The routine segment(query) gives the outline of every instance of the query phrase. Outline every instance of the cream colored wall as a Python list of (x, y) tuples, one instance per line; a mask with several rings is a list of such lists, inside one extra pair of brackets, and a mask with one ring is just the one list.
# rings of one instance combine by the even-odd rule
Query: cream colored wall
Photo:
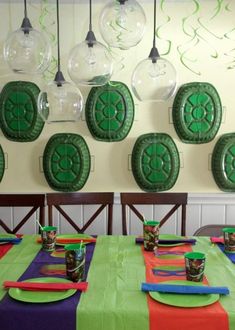
[[(127, 138), (120, 142), (107, 143), (94, 140), (91, 136), (84, 119), (77, 123), (59, 124), (46, 124), (39, 138), (35, 142), (21, 143), (8, 141), (0, 131), (0, 143), (5, 153), (7, 162), (4, 176), (0, 184), (0, 192), (46, 192), (51, 190), (46, 181), (40, 165), (45, 146), (49, 138), (55, 133), (70, 132), (80, 134), (86, 140), (92, 156), (92, 170), (87, 182), (82, 191), (140, 191), (129, 168), (129, 157), (137, 137), (143, 134), (153, 132), (161, 132), (168, 133), (174, 140), (180, 153), (181, 165), (179, 176), (176, 183), (170, 191), (207, 192), (220, 192), (213, 179), (210, 167), (210, 156), (217, 140), (222, 134), (234, 131), (235, 109), (234, 89), (235, 83), (235, 69), (228, 70), (227, 66), (234, 58), (234, 46), (235, 34), (234, 30), (235, 1), (203, 0), (199, 1), (187, 0), (166, 1), (158, 1), (158, 25), (162, 26), (160, 33), (162, 39), (156, 41), (160, 53), (164, 53), (167, 48), (167, 40), (172, 40), (172, 50), (166, 57), (174, 64), (178, 74), (179, 86), (185, 83), (195, 81), (210, 82), (215, 86), (220, 95), (223, 106), (225, 110), (222, 124), (216, 137), (212, 142), (198, 145), (182, 143), (176, 134), (171, 119), (171, 108), (173, 100), (163, 103), (140, 103), (135, 97), (136, 110), (135, 121)], [(68, 80), (66, 65), (69, 51), (77, 42), (83, 41), (87, 32), (88, 18), (88, 5), (76, 0), (63, 1), (60, 8), (61, 16), (61, 36), (62, 70)], [(120, 60), (124, 67), (121, 71), (119, 62), (112, 79), (126, 83), (130, 88), (130, 78), (135, 65), (141, 60), (148, 56), (152, 45), (153, 3), (148, 0), (139, 0), (147, 14), (147, 26), (144, 38), (135, 48), (125, 51), (115, 50), (111, 51), (115, 59)], [(0, 49), (9, 30), (18, 28), (21, 24), (22, 3), (11, 1), (0, 1)], [(18, 76), (10, 72), (0, 54), (0, 88), (9, 81), (28, 79), (36, 83), (41, 87), (46, 80), (41, 77), (30, 77)], [(38, 1), (28, 1), (28, 13), (34, 27), (40, 30), (39, 17), (41, 13), (41, 6)], [(98, 14), (106, 1), (95, 1), (93, 8), (93, 26), (97, 39), (102, 41), (98, 29)], [(43, 22), (50, 27), (48, 32), (55, 34), (55, 14), (53, 10), (55, 1), (49, 1), (48, 10), (53, 13), (44, 17)], [(189, 69), (182, 64), (177, 49), (180, 44), (182, 49), (188, 49), (187, 53)], [(193, 28), (198, 28), (197, 32), (201, 37), (199, 43), (193, 47), (194, 42), (189, 42), (193, 33)], [(187, 17), (187, 36), (182, 29), (182, 21), (183, 17)], [(81, 88), (85, 99), (90, 89)], [(198, 12), (192, 15), (197, 2), (199, 6)], [(198, 17), (206, 27), (199, 26)], [(171, 20), (166, 24), (167, 14)], [(213, 59), (216, 50), (219, 56)], [(230, 31), (229, 38), (223, 36)], [(200, 72), (200, 75), (193, 72)]]

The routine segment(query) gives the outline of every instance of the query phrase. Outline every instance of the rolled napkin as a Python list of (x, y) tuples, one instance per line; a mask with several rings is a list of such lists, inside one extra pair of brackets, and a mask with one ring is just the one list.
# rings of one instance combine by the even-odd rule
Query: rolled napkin
[(61, 244), (70, 244), (81, 243), (81, 242), (85, 243), (89, 243), (96, 242), (96, 238), (81, 238), (77, 239), (75, 238), (67, 239), (63, 239), (57, 238), (56, 241), (57, 242)]
[[(61, 244), (74, 244), (83, 242), (84, 243), (92, 243), (96, 242), (96, 238), (63, 238), (65, 239), (61, 238), (56, 238), (56, 243)], [(41, 243), (41, 237), (40, 237), (38, 238), (37, 239), (37, 243)]]
[[(181, 238), (183, 239), (160, 239), (158, 243), (162, 245), (167, 244), (165, 245), (173, 244), (177, 244), (181, 243), (186, 244), (190, 244), (194, 245), (196, 243), (196, 239), (185, 239)], [(142, 244), (144, 241), (145, 240), (141, 237), (137, 237), (135, 240), (136, 244)]]
[(71, 289), (75, 289), (81, 291), (86, 291), (88, 287), (88, 282), (78, 282), (54, 283), (50, 282), (50, 283), (30, 282), (22, 282), (8, 281), (4, 281), (3, 284), (4, 288), (18, 288), (23, 290), (38, 291), (63, 291)]
[(219, 294), (228, 295), (230, 290), (226, 287), (214, 287), (195, 285), (197, 286), (185, 285), (180, 285), (157, 283), (159, 284), (153, 283), (142, 283), (141, 288), (142, 291), (154, 291), (168, 293), (192, 294)]
[(19, 237), (11, 238), (9, 237), (3, 238), (1, 236), (0, 240), (0, 244), (1, 242), (13, 244), (17, 244), (21, 243), (22, 239), (23, 238), (17, 238)]
[(210, 237), (211, 242), (214, 243), (220, 243), (224, 244), (224, 238), (222, 237)]

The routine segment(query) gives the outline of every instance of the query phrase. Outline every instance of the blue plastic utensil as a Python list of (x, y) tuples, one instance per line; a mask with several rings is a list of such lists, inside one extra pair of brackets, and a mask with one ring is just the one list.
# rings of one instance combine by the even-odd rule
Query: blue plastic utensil
[(6, 243), (15, 244), (19, 244), (22, 240), (22, 238), (0, 238), (0, 243)]

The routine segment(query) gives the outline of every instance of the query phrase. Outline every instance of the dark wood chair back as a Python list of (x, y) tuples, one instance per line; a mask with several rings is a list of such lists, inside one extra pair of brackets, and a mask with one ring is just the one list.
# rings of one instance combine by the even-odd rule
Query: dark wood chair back
[(232, 227), (230, 228), (235, 228), (235, 225), (226, 224), (210, 224), (201, 227), (196, 230), (193, 235), (196, 236), (209, 236), (216, 237), (223, 236), (223, 231), (222, 233), (223, 228)]
[(172, 205), (172, 207), (162, 219), (157, 219), (160, 223), (160, 227), (173, 215), (180, 206), (181, 208), (181, 235), (185, 235), (186, 231), (186, 209), (188, 194), (186, 193), (121, 193), (120, 196), (122, 208), (122, 229), (123, 235), (127, 235), (127, 206), (143, 223), (144, 219), (144, 215), (139, 212), (135, 205), (147, 205), (145, 204), (153, 205), (157, 204), (162, 205)]
[[(39, 214), (37, 219), (42, 226), (46, 225), (45, 224), (45, 194), (0, 194), (0, 226), (8, 233), (14, 234), (18, 232), (28, 220), (32, 220), (32, 216), (35, 215), (33, 219), (35, 222), (36, 216), (36, 211), (39, 210)], [(18, 221), (17, 219), (18, 225), (12, 225), (8, 220), (4, 220), (1, 214), (1, 209), (6, 207), (9, 208), (11, 207), (16, 208), (16, 207), (25, 208), (24, 215)]]
[[(102, 211), (107, 207), (108, 211), (107, 232), (108, 236), (112, 234), (113, 214), (113, 207), (114, 193), (106, 192), (79, 193), (50, 193), (46, 195), (47, 204), (48, 208), (48, 221), (49, 225), (53, 225), (53, 207), (57, 209), (59, 212), (78, 233), (83, 233), (95, 220)], [(84, 224), (79, 227), (77, 223), (71, 217), (68, 213), (63, 207), (70, 205), (98, 205), (98, 207), (91, 217), (84, 222)]]

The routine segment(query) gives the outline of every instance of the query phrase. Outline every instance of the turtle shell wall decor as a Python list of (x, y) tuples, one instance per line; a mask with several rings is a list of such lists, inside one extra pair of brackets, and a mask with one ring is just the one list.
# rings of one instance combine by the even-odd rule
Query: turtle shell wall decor
[(132, 126), (134, 118), (134, 104), (132, 96), (127, 86), (121, 82), (113, 81), (103, 86), (95, 87), (92, 88), (87, 98), (85, 110), (86, 120), (88, 128), (92, 136), (97, 140), (109, 142), (121, 141), (127, 136)]
[(224, 191), (229, 192), (235, 192), (235, 133), (229, 133), (221, 136), (217, 142), (213, 150), (212, 154), (211, 163), (212, 173), (215, 181), (219, 188)]
[(0, 144), (0, 183), (2, 179), (4, 174), (5, 168), (5, 162), (4, 153), (2, 148)]
[(0, 95), (0, 125), (3, 133), (6, 138), (13, 141), (20, 142), (28, 142), (36, 140), (40, 134), (44, 126), (44, 122), (38, 113), (37, 108), (37, 100), (40, 90), (37, 85), (31, 82), (19, 81), (14, 81), (8, 83), (4, 86)]
[(150, 133), (142, 135), (137, 139), (133, 148), (131, 160), (133, 176), (134, 176), (136, 182), (142, 190), (149, 192), (155, 192), (167, 190), (173, 187), (178, 177), (180, 165), (179, 153), (175, 144), (171, 137), (167, 134), (161, 133)]
[(183, 142), (188, 143), (197, 144), (206, 143), (214, 139), (220, 127), (222, 116), (222, 107), (220, 98), (218, 92), (212, 84), (204, 82), (193, 82), (182, 85), (179, 89), (174, 99), (172, 111), (173, 123), (178, 136)]
[(52, 136), (47, 143), (43, 155), (43, 168), (45, 177), (50, 187), (55, 190), (66, 192), (80, 190), (85, 184), (88, 178), (90, 171), (90, 153), (87, 145), (84, 139), (80, 135), (67, 133), (60, 133)]

